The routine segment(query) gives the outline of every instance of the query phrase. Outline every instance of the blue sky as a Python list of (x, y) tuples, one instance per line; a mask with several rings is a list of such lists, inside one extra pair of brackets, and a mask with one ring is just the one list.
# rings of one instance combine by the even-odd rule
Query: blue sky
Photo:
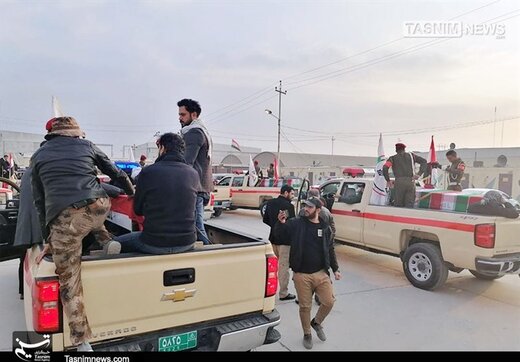
[[(0, 128), (12, 130), (40, 133), (51, 114), (51, 95), (58, 96), (65, 112), (75, 116), (92, 140), (99, 143), (114, 143), (117, 151), (124, 144), (138, 144), (151, 140), (155, 132), (178, 131), (176, 100), (187, 97), (199, 100), (215, 142), (230, 143), (233, 137), (241, 144), (276, 150), (276, 120), (265, 114), (263, 109), (270, 108), (277, 114), (276, 82), (282, 78), (290, 91), (283, 98), (282, 123), (284, 135), (282, 142), (282, 151), (331, 153), (331, 136), (336, 136), (335, 153), (366, 155), (376, 154), (377, 133), (420, 129), (491, 119), (496, 105), (498, 118), (520, 116), (520, 5), (513, 0), (491, 1), (92, 1), (12, 1), (0, 0)], [(417, 51), (387, 59), (383, 58), (433, 39), (402, 39), (403, 21), (446, 20), (473, 10), (457, 19), (471, 25), (498, 17), (519, 16), (504, 20), (506, 31), (503, 40), (492, 36), (467, 36), (431, 45)], [(392, 144), (399, 139), (414, 149), (428, 149), (430, 134), (435, 134), (437, 144), (456, 143), (458, 147), (493, 147), (493, 125), (414, 134), (384, 135), (387, 153), (392, 151)], [(504, 123), (504, 146), (520, 146), (520, 121), (516, 119)], [(335, 71), (347, 73), (313, 84), (305, 85)], [(499, 123), (494, 145), (500, 145), (501, 124)], [(370, 51), (366, 51), (393, 40), (397, 41)], [(319, 66), (318, 71), (303, 73)]]

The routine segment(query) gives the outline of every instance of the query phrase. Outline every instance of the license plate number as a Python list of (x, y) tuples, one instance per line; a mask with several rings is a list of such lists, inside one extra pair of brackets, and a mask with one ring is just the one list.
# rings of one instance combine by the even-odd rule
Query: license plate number
[(197, 347), (197, 331), (193, 331), (186, 333), (164, 337), (160, 337), (158, 341), (158, 348), (159, 352), (171, 352), (180, 351)]

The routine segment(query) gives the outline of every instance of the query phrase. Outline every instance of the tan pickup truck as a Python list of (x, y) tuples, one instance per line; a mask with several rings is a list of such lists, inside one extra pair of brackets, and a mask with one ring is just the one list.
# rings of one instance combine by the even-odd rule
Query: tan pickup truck
[[(270, 179), (263, 179), (258, 181), (255, 186), (248, 186), (248, 176), (244, 175), (232, 175), (223, 178), (216, 186), (214, 192), (216, 199), (225, 200), (221, 201), (227, 205), (226, 194), (231, 198), (229, 208), (232, 209), (242, 208), (249, 209), (262, 209), (265, 203), (269, 200), (278, 197), (280, 193), (280, 189), (282, 185), (287, 183), (295, 188), (297, 194), (302, 184), (302, 180), (297, 178), (282, 180), (280, 178), (274, 187), (274, 180)], [(214, 202), (216, 206), (217, 201)]]
[[(102, 256), (95, 250), (90, 251), (82, 257), (82, 275), (86, 309), (94, 337), (91, 341), (94, 351), (169, 351), (192, 350), (219, 351), (224, 350), (248, 351), (265, 344), (276, 342), (281, 337), (274, 327), (280, 323), (280, 317), (275, 308), (275, 296), (278, 284), (277, 275), (278, 264), (269, 242), (262, 239), (207, 225), (208, 234), (214, 245), (200, 246), (186, 253), (166, 255), (127, 254)], [(35, 246), (27, 251), (24, 267), (24, 304), (27, 330), (52, 335), (52, 351), (62, 351), (75, 350), (70, 342), (67, 318), (63, 313), (59, 296), (59, 284), (51, 256), (46, 256), (39, 265), (34, 260), (40, 252), (42, 246)], [(111, 216), (110, 223), (116, 223), (119, 231), (129, 228), (135, 229), (141, 221), (133, 215), (127, 215), (130, 221), (124, 221), (125, 210), (132, 210), (131, 206), (120, 200), (116, 205), (119, 218)]]
[(336, 229), (336, 239), (344, 243), (378, 253), (390, 254), (401, 258), (405, 275), (410, 282), (418, 288), (430, 290), (438, 288), (446, 281), (449, 271), (460, 272), (466, 268), (478, 278), (490, 280), (499, 278), (506, 274), (520, 274), (520, 219), (508, 219), (501, 217), (477, 215), (461, 212), (373, 205), (369, 204), (373, 181), (369, 179), (351, 178), (332, 180), (320, 186), (320, 192), (327, 200), (335, 219)]
[(236, 175), (232, 174), (223, 175), (216, 183), (215, 187), (213, 192), (212, 192), (214, 200), (213, 205), (214, 209), (213, 216), (218, 217), (221, 215), (224, 210), (229, 210), (231, 207), (231, 186), (233, 179)]

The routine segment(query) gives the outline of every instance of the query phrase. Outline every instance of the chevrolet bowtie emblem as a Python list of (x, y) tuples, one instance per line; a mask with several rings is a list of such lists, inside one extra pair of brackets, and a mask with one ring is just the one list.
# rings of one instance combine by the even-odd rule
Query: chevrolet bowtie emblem
[(196, 294), (196, 289), (193, 289), (187, 290), (184, 288), (182, 289), (177, 289), (170, 293), (164, 293), (161, 299), (161, 301), (165, 301), (169, 300), (175, 302), (183, 301), (187, 298), (192, 297)]

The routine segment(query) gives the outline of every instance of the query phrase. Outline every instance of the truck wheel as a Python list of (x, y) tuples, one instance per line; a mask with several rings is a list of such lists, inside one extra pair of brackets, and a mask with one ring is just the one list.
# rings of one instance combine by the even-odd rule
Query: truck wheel
[(473, 270), (469, 270), (471, 274), (475, 276), (478, 279), (482, 280), (486, 280), (490, 281), (498, 279), (502, 277), (504, 275), (500, 276), (491, 276), (480, 273), (477, 271)]
[(437, 246), (427, 243), (416, 243), (408, 247), (404, 253), (403, 264), (404, 273), (411, 284), (418, 288), (426, 290), (433, 290), (444, 284), (448, 276), (449, 270), (445, 264), (440, 251)]
[(214, 217), (218, 217), (222, 214), (223, 210), (224, 209), (219, 208), (218, 209), (214, 209), (214, 214), (213, 212)]

